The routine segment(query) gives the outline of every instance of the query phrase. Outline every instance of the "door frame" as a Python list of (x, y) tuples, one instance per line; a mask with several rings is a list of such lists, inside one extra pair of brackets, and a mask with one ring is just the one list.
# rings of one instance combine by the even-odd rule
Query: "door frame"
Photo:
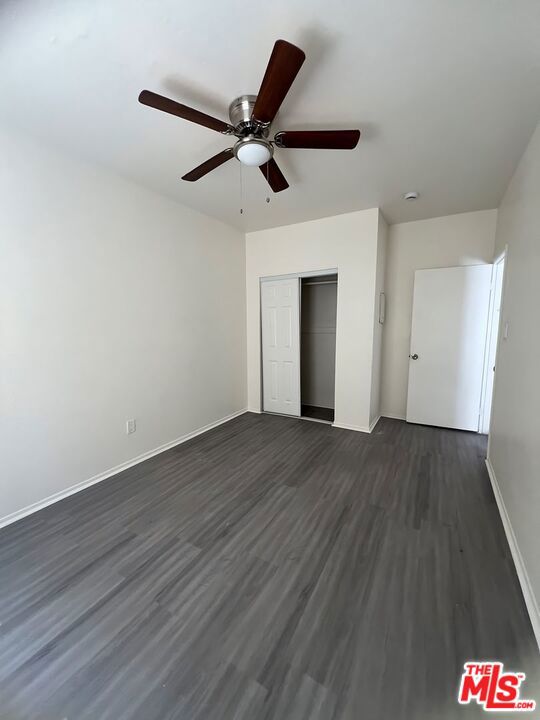
[(493, 262), (494, 267), (504, 261), (502, 283), (501, 300), (499, 317), (498, 334), (495, 358), (495, 370), (494, 374), (492, 396), (486, 456), (490, 458), (490, 448), (492, 431), (493, 417), (493, 410), (496, 397), (497, 387), (497, 372), (501, 343), (503, 339), (504, 309), (504, 304), (507, 278), (508, 274), (509, 250), (508, 244), (506, 244), (503, 251), (497, 256)]
[[(490, 302), (488, 314), (488, 321), (487, 328), (481, 401), (479, 415), (480, 415), (479, 432), (483, 434), (489, 434), (491, 419), (491, 408), (489, 419), (486, 415), (486, 402), (488, 394), (489, 381), (490, 373), (493, 373), (493, 380), (491, 394), (491, 407), (492, 407), (494, 388), (494, 370), (489, 369), (494, 365), (496, 366), (496, 360), (498, 349), (498, 343), (504, 286), (506, 258), (506, 252), (505, 250), (493, 260), (493, 266), (490, 293)], [(501, 291), (501, 300), (498, 328), (494, 328), (496, 278), (500, 268), (501, 263), (504, 263), (502, 268)], [(490, 362), (490, 352), (493, 334), (496, 330), (497, 334), (497, 342), (493, 362)]]
[[(266, 281), (271, 281), (293, 279), (298, 279), (299, 287), (299, 297), (298, 334), (299, 352), (300, 354), (301, 332), (301, 279), (304, 278), (329, 275), (338, 275), (337, 291), (339, 307), (339, 272), (337, 267), (317, 270), (283, 274), (266, 276), (259, 276), (259, 333), (260, 365), (259, 369), (260, 377), (260, 401), (261, 413), (276, 414), (264, 409), (264, 388), (263, 365), (263, 351), (262, 330), (263, 326), (262, 315), (262, 283)], [(299, 391), (301, 394), (300, 360), (299, 356), (298, 369), (298, 383)], [(301, 418), (301, 396), (300, 399), (300, 416), (287, 415), (287, 417), (297, 417)], [(335, 390), (336, 376), (334, 379), (334, 392)], [(336, 336), (337, 334), (337, 316), (336, 318)], [(337, 341), (336, 343), (336, 357), (337, 355)]]

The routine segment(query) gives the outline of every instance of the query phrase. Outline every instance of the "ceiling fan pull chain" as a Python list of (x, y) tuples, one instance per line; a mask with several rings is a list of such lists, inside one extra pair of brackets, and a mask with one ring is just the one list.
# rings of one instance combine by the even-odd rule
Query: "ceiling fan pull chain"
[[(266, 167), (267, 182), (269, 185), (269, 162), (267, 162)], [(266, 203), (269, 204), (270, 202), (270, 198), (267, 194), (266, 201)]]
[(242, 163), (239, 163), (240, 173), (240, 213), (242, 216), (243, 212), (243, 186), (242, 167)]

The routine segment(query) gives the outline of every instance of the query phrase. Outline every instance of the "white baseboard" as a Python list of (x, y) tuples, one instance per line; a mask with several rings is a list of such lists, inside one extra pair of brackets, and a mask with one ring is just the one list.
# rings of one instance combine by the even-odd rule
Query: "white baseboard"
[(334, 422), (331, 426), (341, 429), (352, 430), (358, 432), (371, 433), (382, 416), (378, 415), (367, 427), (363, 426), (350, 425), (348, 424)]
[(405, 421), (406, 419), (405, 417), (400, 415), (384, 412), (382, 412), (380, 416), (385, 417), (392, 419), (401, 420)]
[(134, 458), (63, 490), (0, 519), (0, 528), (10, 524), (80, 491), (88, 487), (98, 483), (150, 458), (187, 441), (237, 417), (245, 413), (247, 409), (242, 409), (183, 436), (144, 453)]
[(371, 432), (369, 427), (365, 427), (333, 422), (332, 427), (340, 429), (350, 430), (358, 432), (369, 433)]
[(539, 649), (540, 649), (540, 613), (537, 601), (531, 585), (530, 581), (504, 502), (495, 474), (494, 470), (489, 458), (486, 458), (486, 465), (498, 508), (519, 580), (528, 612)]
[(369, 428), (369, 432), (371, 433), (374, 429), (377, 424), (381, 418), (381, 415), (379, 415), (370, 423)]
[(369, 428), (352, 425), (342, 423), (332, 422), (332, 427), (340, 429), (351, 430), (359, 432), (369, 433)]

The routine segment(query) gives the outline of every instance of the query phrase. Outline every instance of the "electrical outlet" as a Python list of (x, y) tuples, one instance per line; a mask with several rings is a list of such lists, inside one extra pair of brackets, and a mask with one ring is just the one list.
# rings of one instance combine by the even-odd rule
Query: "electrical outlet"
[(136, 420), (134, 419), (128, 419), (126, 423), (126, 432), (127, 434), (131, 434), (135, 432), (136, 430)]

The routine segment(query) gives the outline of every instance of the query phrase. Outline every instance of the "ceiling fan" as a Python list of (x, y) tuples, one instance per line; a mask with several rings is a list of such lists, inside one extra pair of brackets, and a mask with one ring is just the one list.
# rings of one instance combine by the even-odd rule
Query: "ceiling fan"
[(276, 133), (273, 140), (268, 139), (271, 124), (305, 59), (304, 51), (284, 40), (276, 40), (258, 95), (243, 95), (233, 100), (229, 107), (230, 124), (148, 90), (142, 90), (138, 100), (143, 104), (209, 128), (225, 135), (235, 136), (237, 139), (233, 147), (227, 148), (184, 175), (182, 179), (190, 182), (198, 180), (235, 156), (244, 165), (259, 166), (274, 193), (290, 187), (274, 159), (274, 146), (282, 148), (335, 149), (355, 149), (360, 137), (360, 130), (328, 130), (280, 131)]

